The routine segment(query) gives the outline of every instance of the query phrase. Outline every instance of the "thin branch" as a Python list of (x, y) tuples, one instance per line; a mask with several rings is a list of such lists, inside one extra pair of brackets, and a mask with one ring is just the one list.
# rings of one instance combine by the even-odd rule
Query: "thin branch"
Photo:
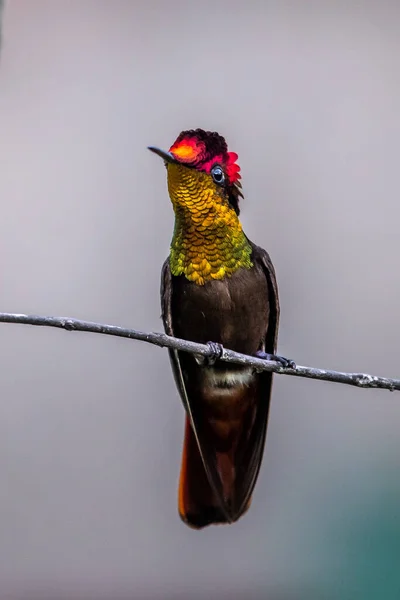
[[(89, 332), (115, 336), (143, 341), (161, 347), (165, 347), (207, 357), (212, 356), (212, 351), (209, 346), (169, 336), (165, 334), (152, 332), (148, 333), (122, 327), (63, 317), (47, 317), (32, 315), (5, 313), (0, 313), (0, 322), (52, 327), (73, 331)], [(339, 383), (365, 388), (376, 388), (400, 391), (400, 379), (394, 379), (375, 376), (362, 373), (348, 373), (302, 366), (298, 365), (294, 368), (285, 368), (278, 363), (238, 353), (228, 349), (224, 349), (220, 360), (225, 362), (250, 366), (260, 371), (268, 371), (288, 375)]]

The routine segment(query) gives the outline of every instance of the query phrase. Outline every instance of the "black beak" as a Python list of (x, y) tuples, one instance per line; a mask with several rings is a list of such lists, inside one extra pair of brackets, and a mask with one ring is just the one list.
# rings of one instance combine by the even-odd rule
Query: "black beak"
[(165, 162), (170, 163), (176, 163), (178, 162), (172, 154), (172, 153), (163, 150), (157, 147), (149, 146), (148, 149), (156, 154), (162, 158)]

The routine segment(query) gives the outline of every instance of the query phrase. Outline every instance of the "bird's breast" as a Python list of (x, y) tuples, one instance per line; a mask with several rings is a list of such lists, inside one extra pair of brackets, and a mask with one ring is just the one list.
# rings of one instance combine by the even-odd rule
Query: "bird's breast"
[[(251, 269), (242, 269), (221, 281), (208, 282), (203, 286), (199, 286), (189, 281), (183, 276), (173, 278), (172, 308), (175, 334), (182, 338), (203, 343), (210, 341), (217, 342), (230, 349), (247, 354), (253, 354), (259, 349), (268, 327), (269, 310), (268, 287), (264, 272), (256, 266)], [(244, 381), (248, 375), (236, 373), (228, 376), (223, 386), (234, 378), (240, 378)], [(222, 382), (222, 375), (216, 375), (215, 381)]]

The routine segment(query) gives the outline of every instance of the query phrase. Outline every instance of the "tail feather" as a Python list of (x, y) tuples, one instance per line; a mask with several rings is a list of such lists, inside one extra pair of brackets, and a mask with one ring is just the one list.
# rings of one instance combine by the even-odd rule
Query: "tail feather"
[(211, 524), (217, 524), (232, 523), (248, 510), (251, 502), (251, 497), (245, 508), (238, 514), (233, 512), (231, 520), (227, 516), (227, 509), (234, 509), (235, 503), (235, 475), (234, 460), (231, 452), (225, 452), (217, 453), (217, 462), (223, 485), (225, 506), (223, 510), (209, 483), (193, 430), (188, 417), (186, 417), (185, 430), (178, 496), (178, 508), (181, 519), (189, 526), (196, 529), (200, 529)]
[(207, 477), (194, 433), (188, 417), (186, 417), (184, 443), (183, 447), (181, 468), (178, 497), (178, 508), (181, 519), (189, 526), (194, 528), (199, 529), (211, 524), (225, 523), (229, 522), (221, 509), (209, 483)]

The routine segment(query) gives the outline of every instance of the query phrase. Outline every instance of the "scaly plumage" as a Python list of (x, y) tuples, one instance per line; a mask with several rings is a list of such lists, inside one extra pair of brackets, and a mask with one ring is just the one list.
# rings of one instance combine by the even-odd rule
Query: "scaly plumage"
[(242, 230), (241, 224), (235, 211), (224, 197), (223, 190), (210, 185), (210, 176), (206, 173), (197, 171), (178, 164), (171, 164), (168, 168), (168, 187), (171, 199), (175, 209), (175, 228), (171, 246), (170, 266), (173, 275), (185, 275), (189, 280), (201, 285), (214, 279), (221, 279), (232, 274), (241, 267), (251, 268), (251, 247)]

